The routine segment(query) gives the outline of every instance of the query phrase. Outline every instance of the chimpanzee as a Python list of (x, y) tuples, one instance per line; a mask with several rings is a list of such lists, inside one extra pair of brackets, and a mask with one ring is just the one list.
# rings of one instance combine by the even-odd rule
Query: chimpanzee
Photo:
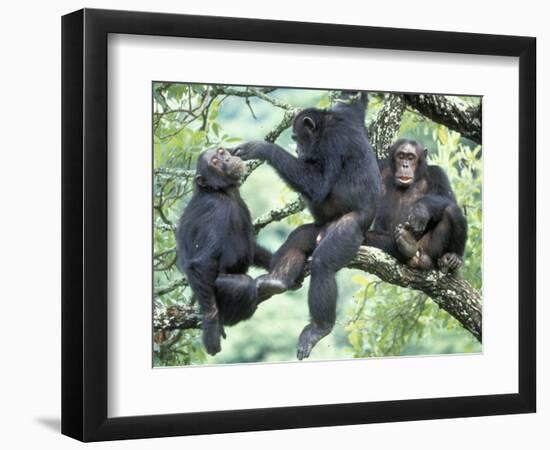
[(427, 150), (414, 140), (400, 139), (390, 146), (387, 159), (381, 163), (382, 188), (382, 199), (374, 223), (373, 230), (367, 233), (366, 244), (380, 248), (410, 266), (423, 270), (428, 270), (438, 267), (445, 272), (457, 270), (461, 265), (467, 236), (467, 222), (457, 203), (448, 179), (443, 170), (438, 166), (426, 164)]
[(206, 150), (199, 156), (196, 169), (194, 193), (181, 218), (177, 233), (177, 243), (178, 265), (185, 274), (192, 290), (198, 300), (202, 316), (203, 342), (208, 353), (213, 355), (221, 351), (220, 340), (222, 335), (225, 339), (224, 325), (232, 325), (251, 317), (259, 303), (269, 296), (269, 280), (262, 280), (263, 291), (254, 279), (245, 274), (252, 264), (269, 270), (272, 256), (270, 252), (256, 243), (249, 211), (239, 192), (240, 179), (245, 166), (241, 159), (232, 155), (224, 148)]
[(374, 154), (367, 138), (364, 122), (368, 93), (354, 94), (347, 92), (341, 97), (347, 101), (337, 102), (336, 106), (328, 110), (309, 108), (298, 113), (293, 120), (293, 138), (297, 143), (296, 158), (279, 146), (268, 142), (249, 142), (234, 149), (234, 153), (245, 160), (256, 159), (267, 161), (287, 184), (302, 195), (314, 219), (314, 223), (300, 226), (290, 234), (287, 240), (274, 256), (269, 275), (259, 278), (269, 280), (271, 292), (275, 291), (277, 283), (280, 292), (293, 287), (302, 275), (307, 258), (311, 256), (311, 279), (308, 299), (311, 321), (300, 334), (297, 352), (298, 359), (307, 358), (318, 341), (331, 332), (336, 319), (337, 287), (335, 273), (353, 259), (363, 240), (364, 236), (375, 216), (380, 194), (380, 174)]

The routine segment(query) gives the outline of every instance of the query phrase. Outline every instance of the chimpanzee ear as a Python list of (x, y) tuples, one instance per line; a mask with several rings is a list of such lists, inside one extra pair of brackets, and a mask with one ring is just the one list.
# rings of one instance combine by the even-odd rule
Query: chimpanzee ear
[(317, 127), (315, 121), (311, 118), (312, 117), (306, 116), (302, 119), (304, 125), (312, 131), (315, 131)]
[(428, 154), (428, 149), (426, 148), (424, 148), (423, 155), (425, 159), (427, 158)]
[(202, 187), (206, 187), (206, 182), (203, 176), (201, 175), (196, 175), (195, 178), (196, 183), (200, 186)]

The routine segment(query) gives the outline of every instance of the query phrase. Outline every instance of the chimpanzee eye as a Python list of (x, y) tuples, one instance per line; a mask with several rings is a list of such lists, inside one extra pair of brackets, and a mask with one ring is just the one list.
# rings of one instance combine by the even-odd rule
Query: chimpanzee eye
[(214, 157), (211, 159), (211, 161), (215, 166), (218, 162), (218, 158)]
[(218, 149), (218, 154), (220, 154), (220, 155), (224, 153), (224, 149), (223, 148), (219, 148), (221, 149)]

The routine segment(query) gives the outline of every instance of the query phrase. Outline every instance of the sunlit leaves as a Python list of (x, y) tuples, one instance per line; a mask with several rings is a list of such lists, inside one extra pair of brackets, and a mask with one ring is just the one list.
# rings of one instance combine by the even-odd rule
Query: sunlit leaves
[(445, 127), (442, 125), (441, 124), (438, 128), (437, 133), (438, 138), (442, 145), (446, 145), (448, 141), (447, 136), (448, 136), (446, 127)]

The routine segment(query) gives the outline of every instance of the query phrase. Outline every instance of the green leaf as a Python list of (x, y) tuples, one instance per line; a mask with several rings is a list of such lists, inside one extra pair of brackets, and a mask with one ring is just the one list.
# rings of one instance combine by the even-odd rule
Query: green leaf
[(440, 142), (444, 145), (446, 145), (448, 141), (448, 136), (446, 128), (443, 126), (439, 126), (438, 129), (437, 134), (438, 132), (438, 138)]

